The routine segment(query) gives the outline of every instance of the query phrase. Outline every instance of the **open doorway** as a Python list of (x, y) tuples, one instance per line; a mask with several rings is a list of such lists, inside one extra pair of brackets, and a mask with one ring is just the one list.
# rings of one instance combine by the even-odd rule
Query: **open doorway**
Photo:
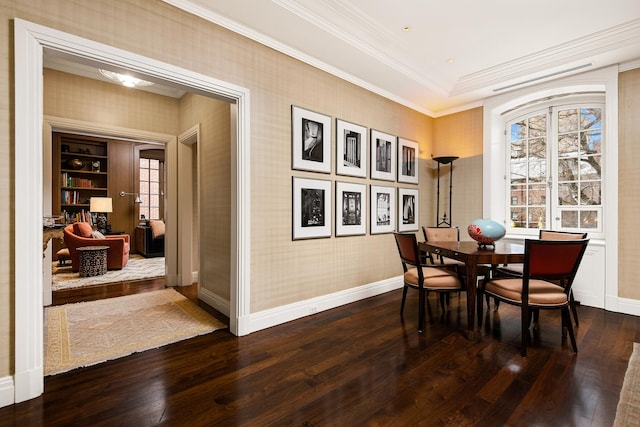
[[(166, 283), (164, 201), (166, 176), (165, 171), (165, 144), (138, 141), (105, 135), (54, 131), (52, 139), (51, 176), (44, 174), (43, 202), (46, 213), (57, 219), (55, 226), (47, 231), (56, 235), (45, 252), (46, 258), (51, 257), (51, 296), (47, 287), (47, 262), (44, 267), (44, 305), (57, 305), (136, 293), (145, 289), (154, 290)], [(100, 274), (87, 276), (80, 274), (78, 248), (97, 245), (96, 237), (109, 244), (108, 269)], [(89, 237), (76, 235), (74, 225), (80, 222), (87, 222), (94, 230)], [(62, 91), (72, 98), (73, 88), (63, 87), (58, 90), (47, 89), (48, 98)], [(96, 212), (95, 208), (104, 203), (105, 212)], [(52, 84), (45, 72), (45, 86)], [(127, 242), (128, 251), (123, 253), (124, 245), (119, 242)], [(51, 202), (51, 210), (46, 206)]]
[[(250, 227), (249, 140), (249, 92), (245, 89), (157, 61), (24, 21), (15, 19), (15, 74), (22, 77), (16, 84), (16, 117), (15, 136), (16, 146), (21, 147), (15, 154), (15, 164), (22, 166), (15, 171), (15, 203), (23, 208), (25, 215), (15, 216), (15, 229), (30, 230), (20, 239), (15, 239), (15, 306), (22, 308), (15, 311), (15, 401), (19, 402), (38, 396), (43, 392), (42, 325), (42, 230), (34, 225), (42, 222), (43, 207), (41, 198), (43, 145), (42, 88), (42, 57), (44, 50), (49, 49), (94, 64), (107, 63), (113, 66), (122, 66), (155, 79), (165, 80), (207, 95), (226, 99), (232, 102), (230, 131), (232, 144), (231, 185), (231, 235), (229, 319), (231, 332), (237, 335), (246, 334), (238, 320), (247, 314), (249, 305), (249, 231)], [(177, 147), (175, 142), (168, 144), (168, 169), (177, 168)], [(167, 247), (176, 251), (176, 271), (177, 267), (177, 231), (175, 235), (167, 234)], [(170, 203), (166, 218), (177, 216), (178, 203)], [(168, 182), (168, 193), (177, 188), (177, 180)]]

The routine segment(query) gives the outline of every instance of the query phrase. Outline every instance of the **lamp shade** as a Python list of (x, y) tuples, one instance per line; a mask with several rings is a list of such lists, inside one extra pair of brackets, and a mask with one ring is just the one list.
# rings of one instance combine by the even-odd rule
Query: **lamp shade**
[(112, 199), (107, 197), (92, 197), (90, 200), (90, 211), (98, 213), (108, 213), (112, 212)]

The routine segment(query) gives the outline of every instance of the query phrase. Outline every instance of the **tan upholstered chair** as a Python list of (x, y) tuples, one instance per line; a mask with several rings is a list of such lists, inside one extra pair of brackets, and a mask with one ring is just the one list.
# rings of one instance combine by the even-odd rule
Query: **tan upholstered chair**
[(419, 332), (422, 332), (424, 328), (425, 306), (425, 296), (428, 291), (434, 291), (440, 293), (440, 302), (444, 311), (445, 308), (444, 299), (445, 295), (452, 291), (459, 291), (463, 289), (463, 285), (457, 273), (446, 268), (435, 265), (425, 265), (420, 262), (420, 256), (417, 241), (415, 234), (411, 233), (404, 234), (400, 233), (394, 233), (404, 273), (403, 277), (404, 285), (400, 313), (403, 314), (407, 291), (410, 287), (419, 291), (419, 304), (418, 327)]
[(574, 352), (578, 352), (569, 312), (570, 302), (570, 294), (576, 273), (588, 244), (588, 239), (574, 240), (538, 240), (526, 239), (525, 244), (525, 258), (523, 266), (523, 273), (521, 277), (505, 277), (485, 279), (478, 290), (478, 325), (482, 324), (483, 310), (482, 294), (492, 297), (500, 301), (521, 307), (522, 356), (526, 356), (527, 341), (529, 336), (528, 329), (531, 322), (532, 312), (547, 309), (560, 309), (562, 313), (562, 322), (563, 328), (568, 330)]

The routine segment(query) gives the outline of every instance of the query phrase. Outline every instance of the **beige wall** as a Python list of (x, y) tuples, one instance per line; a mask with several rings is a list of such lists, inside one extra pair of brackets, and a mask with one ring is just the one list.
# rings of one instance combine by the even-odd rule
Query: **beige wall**
[(230, 228), (231, 198), (231, 181), (230, 104), (210, 98), (193, 94), (187, 94), (180, 100), (180, 120), (181, 132), (184, 132), (196, 124), (200, 125), (199, 141), (196, 149), (200, 157), (200, 194), (201, 214), (199, 218), (200, 229), (200, 252), (202, 256), (200, 260), (199, 281), (201, 287), (211, 291), (225, 300), (230, 300), (230, 264), (231, 232)]
[(84, 121), (172, 135), (176, 135), (178, 128), (179, 107), (177, 99), (138, 90), (134, 90), (108, 83), (77, 76), (50, 69), (44, 69), (44, 114)]
[[(452, 225), (460, 227), (461, 240), (471, 240), (466, 230), (466, 226), (476, 219), (482, 217), (482, 196), (483, 192), (482, 161), (483, 137), (483, 109), (479, 107), (473, 109), (441, 117), (435, 119), (433, 132), (434, 150), (433, 157), (458, 155), (459, 159), (453, 162), (452, 215)], [(441, 166), (440, 196), (440, 216), (442, 216), (444, 206), (448, 212), (449, 180), (449, 166)], [(433, 199), (432, 215), (429, 219), (429, 225), (435, 225), (435, 218), (436, 212), (435, 205), (437, 198), (437, 162), (432, 161), (431, 175), (432, 179)], [(452, 214), (447, 212), (448, 216)]]
[(638, 277), (640, 277), (640, 262), (638, 262), (638, 253), (640, 253), (640, 229), (637, 225), (640, 208), (640, 194), (637, 190), (637, 186), (640, 181), (640, 68), (620, 74), (619, 85), (619, 206), (619, 276), (618, 293), (620, 297), (640, 300), (640, 286), (638, 286)]

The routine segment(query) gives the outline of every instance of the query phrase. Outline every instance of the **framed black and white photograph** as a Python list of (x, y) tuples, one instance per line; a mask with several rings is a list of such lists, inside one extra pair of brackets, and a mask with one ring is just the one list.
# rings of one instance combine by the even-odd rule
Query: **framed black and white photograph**
[(366, 127), (351, 123), (336, 118), (336, 173), (340, 175), (346, 175), (366, 178), (367, 152), (367, 131)]
[(417, 142), (412, 141), (398, 137), (398, 182), (418, 184), (419, 182), (418, 156), (419, 152), (419, 146)]
[(331, 173), (331, 117), (295, 106), (292, 106), (292, 168), (294, 169), (326, 173)]
[(293, 216), (292, 220), (293, 230), (292, 235), (294, 240), (301, 239), (331, 237), (331, 181), (293, 177), (293, 193), (292, 197), (293, 203)]
[(396, 222), (395, 215), (396, 210), (395, 203), (396, 187), (374, 186), (370, 186), (370, 224), (371, 222), (370, 233), (373, 234), (390, 233), (395, 231)]
[(419, 229), (419, 193), (418, 189), (412, 189), (398, 188), (398, 232), (411, 231), (415, 231)]
[(340, 182), (336, 182), (336, 227), (335, 232), (336, 236), (345, 236), (362, 235), (366, 234), (366, 184), (361, 184)]
[(396, 181), (396, 137), (392, 135), (388, 134), (372, 129), (370, 138), (371, 150), (371, 178), (390, 181)]

